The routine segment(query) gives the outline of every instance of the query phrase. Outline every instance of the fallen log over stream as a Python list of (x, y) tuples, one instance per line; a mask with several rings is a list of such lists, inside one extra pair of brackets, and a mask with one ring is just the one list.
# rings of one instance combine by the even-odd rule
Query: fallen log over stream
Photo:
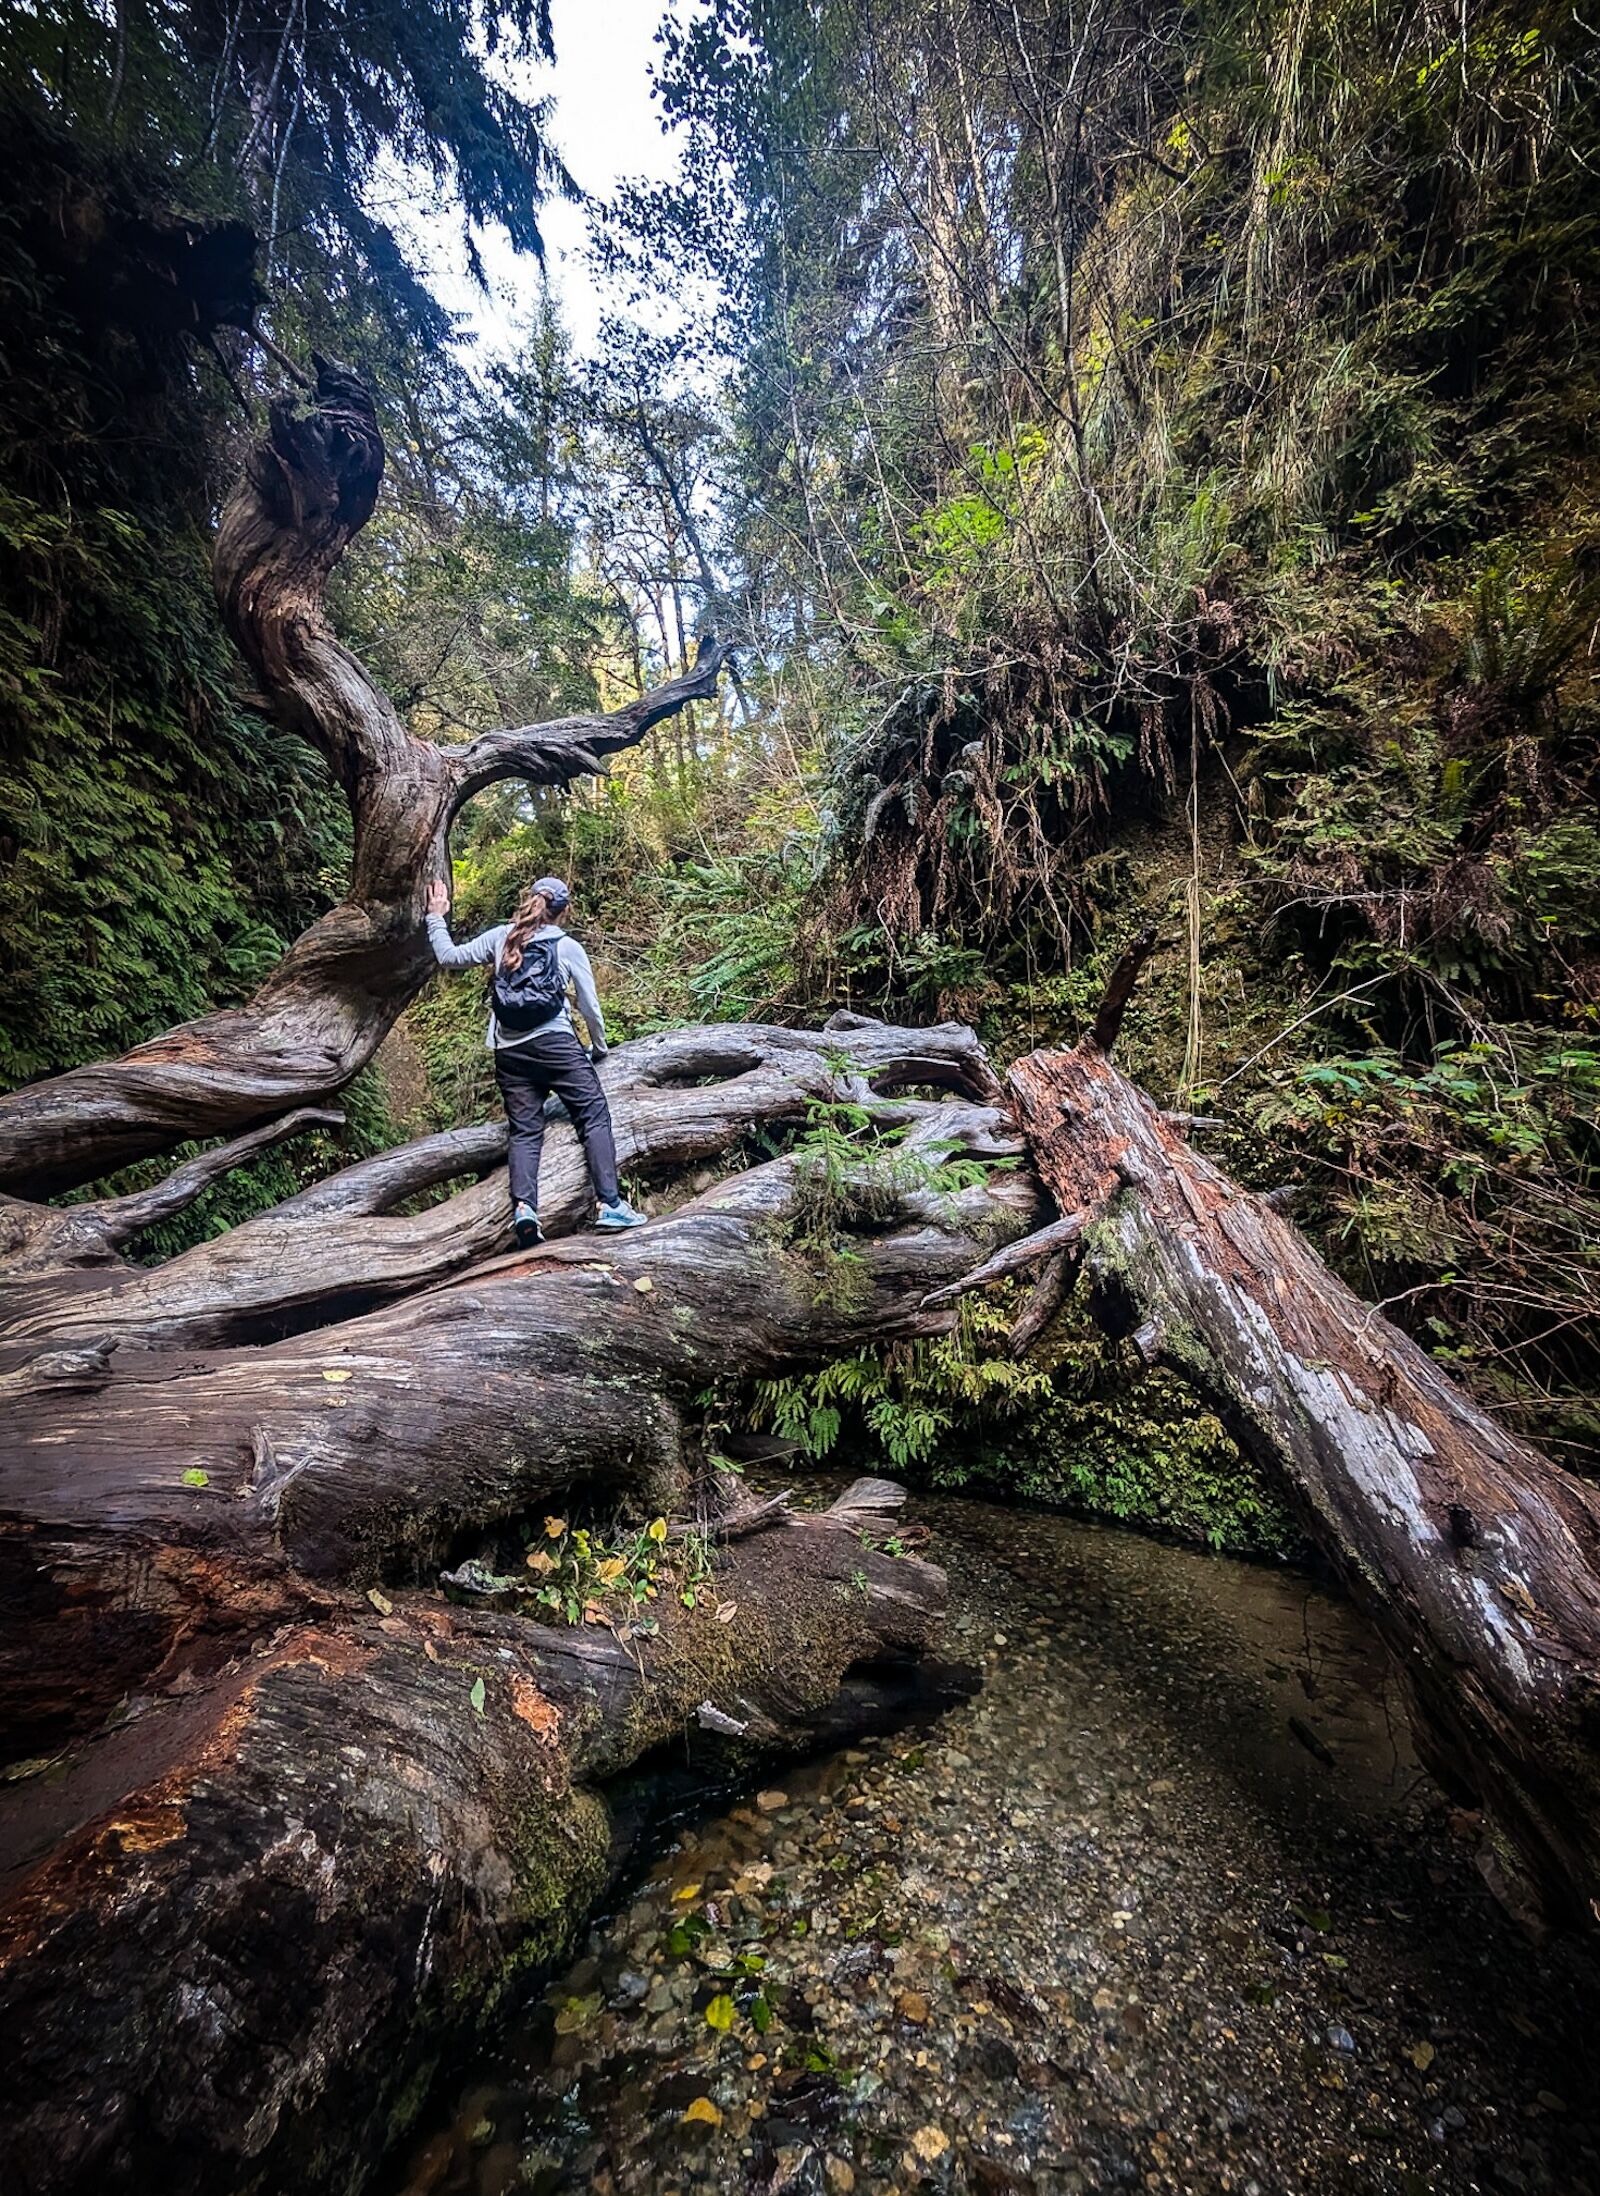
[[(1558, 1467), (1497, 1422), (1408, 1337), (1341, 1283), (1292, 1224), (1189, 1147), (1181, 1128), (1111, 1064), (1119, 1004), (1075, 1050), (1031, 1054), (1007, 1078), (1035, 1166), (1082, 1242), (1082, 1260), (1101, 1311), (1148, 1362), (1164, 1361), (1216, 1401), (1244, 1445), (1299, 1497), (1311, 1534), (1392, 1650), (1408, 1687), (1418, 1751), (1446, 1788), (1484, 1812), (1484, 1871), (1501, 1897), (1527, 1919), (1592, 1931), (1600, 1919), (1600, 1490)], [(1120, 981), (1123, 1003), (1145, 946), (1134, 951)]]
[[(580, 1232), (589, 1200), (571, 1139), (552, 1138), (544, 1183), (548, 1244), (509, 1255), (500, 1125), (464, 1127), (364, 1161), (162, 1266), (130, 1262), (140, 1232), (328, 1109), (429, 972), (419, 911), (460, 805), (502, 777), (563, 784), (716, 686), (723, 648), (619, 712), (491, 733), (453, 750), (414, 740), (326, 622), (324, 585), (375, 498), (383, 455), (369, 400), (351, 376), (324, 365), (313, 411), (279, 404), (222, 521), (215, 566), (225, 616), (281, 718), (320, 750), (351, 802), (355, 857), (345, 898), (296, 944), (256, 998), (0, 1102), (0, 1304), (0, 1728), (14, 1773), (0, 1792), (0, 2094), (10, 2175), (30, 2196), (354, 2192), (415, 2106), (436, 2056), (577, 1926), (614, 1856), (600, 1783), (693, 1723), (774, 1747), (849, 1724), (848, 1673), (929, 1644), (940, 1574), (864, 1546), (862, 1502), (822, 1520), (728, 1511), (701, 1440), (707, 1395), (895, 1338), (948, 1331), (961, 1293), (1010, 1272), (1038, 1274), (1015, 1347), (1046, 1325), (1080, 1256), (1109, 1315), (1218, 1396), (1247, 1440), (1299, 1490), (1317, 1535), (1406, 1668), (1428, 1757), (1488, 1810), (1502, 1879), (1561, 1921), (1600, 1915), (1597, 1498), (1493, 1424), (1423, 1354), (1341, 1287), (1289, 1225), (1211, 1168), (1107, 1057), (1137, 964), (1124, 964), (1084, 1045), (1019, 1063), (1010, 1082), (1026, 1145), (970, 1030), (900, 1031), (847, 1013), (816, 1033), (747, 1027), (668, 1033), (620, 1049), (607, 1069), (625, 1165), (671, 1185), (708, 1163), (728, 1178), (624, 1239)], [(700, 1524), (714, 1583), (648, 1634), (600, 1603), (574, 1628), (446, 1598), (511, 1563), (553, 1510)], [(835, 1102), (901, 1135), (854, 1171), (773, 1145)], [(224, 1138), (151, 1187), (58, 1209), (35, 1201), (192, 1138)], [(1026, 1158), (1035, 1164), (940, 1181), (941, 1157)]]
[[(847, 1674), (929, 1645), (942, 1597), (940, 1573), (862, 1544), (872, 1489), (821, 1521), (768, 1508), (728, 1518), (696, 1433), (705, 1391), (892, 1336), (941, 1331), (954, 1315), (922, 1305), (929, 1281), (952, 1280), (1039, 1218), (1038, 1188), (1023, 1170), (940, 1186), (949, 1152), (1013, 1158), (1020, 1147), (1002, 1116), (973, 1097), (895, 1098), (888, 1086), (993, 1089), (970, 1032), (726, 1032), (645, 1043), (632, 1060), (635, 1135), (658, 1135), (663, 1162), (737, 1145), (754, 1122), (791, 1125), (830, 1093), (879, 1112), (899, 1128), (893, 1171), (829, 1182), (828, 1242), (819, 1236), (805, 1153), (748, 1169), (627, 1237), (570, 1234), (532, 1251), (489, 1257), (351, 1319), (327, 1316), (345, 1291), (308, 1288), (321, 1225), (417, 1176), (416, 1154), (368, 1162), (281, 1208), (255, 1270), (322, 1322), (269, 1346), (200, 1345), (193, 1267), (58, 1266), (50, 1219), (12, 1208), (23, 1267), (5, 1300), (25, 1327), (52, 1301), (61, 1326), (13, 1336), (2, 1390), (10, 1435), (0, 1460), (0, 1717), (10, 1755), (33, 1755), (0, 1796), (0, 2022), (26, 2043), (0, 2075), (0, 2116), (28, 2191), (354, 2189), (421, 2098), (430, 2066), (528, 1965), (553, 1954), (582, 1919), (613, 1859), (599, 1783), (693, 1722), (767, 1749), (843, 1732), (873, 1701)], [(648, 1638), (598, 1604), (595, 1625), (566, 1630), (528, 1610), (462, 1611), (439, 1589), (517, 1544), (548, 1509), (703, 1518), (715, 1581)], [(121, 1331), (97, 1348), (70, 1325), (89, 1298)], [(482, 1193), (483, 1226), (504, 1229), (502, 1176)], [(67, 1248), (82, 1251), (95, 1222), (77, 1218)]]

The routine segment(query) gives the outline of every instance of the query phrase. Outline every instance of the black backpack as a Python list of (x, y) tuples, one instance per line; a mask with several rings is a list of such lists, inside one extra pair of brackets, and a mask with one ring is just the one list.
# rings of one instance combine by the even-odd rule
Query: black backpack
[(559, 958), (560, 938), (532, 939), (523, 945), (520, 966), (513, 971), (497, 961), (492, 981), (491, 992), (494, 1017), (501, 1027), (514, 1031), (528, 1031), (552, 1020), (566, 1004), (566, 980)]

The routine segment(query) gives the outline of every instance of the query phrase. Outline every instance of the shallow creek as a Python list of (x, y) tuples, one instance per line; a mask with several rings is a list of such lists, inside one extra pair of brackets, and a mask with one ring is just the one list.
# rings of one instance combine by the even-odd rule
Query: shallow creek
[(1299, 1576), (1165, 1547), (1103, 1528), (969, 1502), (918, 1500), (951, 1578), (950, 1653), (981, 1671), (981, 1689), (930, 1723), (809, 1762), (680, 1832), (482, 2065), (384, 2174), (381, 2196), (500, 2196), (513, 2189), (641, 2196), (712, 2190), (1241, 2191), (1243, 2196), (1470, 2191), (1600, 2192), (1592, 1983), (1524, 1943), (1487, 1897), (1460, 1822), (1416, 1768), (1381, 1655), (1345, 1605)]

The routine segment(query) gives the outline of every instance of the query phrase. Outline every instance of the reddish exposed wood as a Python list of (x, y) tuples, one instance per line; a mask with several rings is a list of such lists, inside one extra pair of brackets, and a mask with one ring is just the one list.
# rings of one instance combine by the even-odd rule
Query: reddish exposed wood
[(660, 1638), (622, 1645), (605, 1629), (560, 1630), (399, 1592), (386, 1615), (349, 1595), (86, 1749), (58, 1776), (0, 1794), (0, 2104), (10, 2176), (33, 2196), (210, 2196), (349, 2188), (382, 2153), (443, 2042), (494, 2010), (513, 1976), (568, 1943), (616, 1862), (601, 1781), (697, 1719), (792, 1748), (822, 1725), (836, 1733), (838, 1689), (851, 1667), (923, 1650), (943, 1608), (943, 1573), (862, 1549), (856, 1509), (783, 1517), (721, 1552), (717, 1589), (691, 1612), (664, 1598)]
[(1036, 1053), (1012, 1068), (1010, 1085), (1039, 1173), (1062, 1206), (1100, 1215), (1084, 1236), (1093, 1283), (1145, 1345), (1215, 1395), (1253, 1451), (1280, 1471), (1303, 1500), (1314, 1535), (1392, 1647), (1411, 1687), (1419, 1742), (1435, 1771), (1486, 1809), (1497, 1843), (1488, 1865), (1508, 1899), (1565, 1923), (1594, 1927), (1600, 1905), (1600, 1492), (1557, 1467), (1483, 1412), (1413, 1342), (1338, 1281), (1293, 1226), (1202, 1158), (1093, 1044), (1068, 1053)]

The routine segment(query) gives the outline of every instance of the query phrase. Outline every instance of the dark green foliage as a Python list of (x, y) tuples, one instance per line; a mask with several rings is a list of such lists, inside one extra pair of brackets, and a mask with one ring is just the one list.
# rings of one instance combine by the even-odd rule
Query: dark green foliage
[[(118, 163), (93, 163), (11, 116), (11, 143), (27, 150), (0, 190), (0, 813), (0, 1080), (12, 1083), (126, 1046), (251, 989), (298, 929), (324, 905), (344, 863), (348, 826), (316, 760), (241, 703), (237, 673), (210, 594), (207, 536), (221, 422), (170, 322), (185, 311), (197, 325), (230, 300), (199, 286), (174, 303), (162, 256), (173, 226), (145, 211), (140, 179)], [(121, 261), (120, 318), (106, 319), (97, 253), (109, 232)]]
[(519, 249), (540, 251), (536, 206), (549, 189), (570, 187), (545, 140), (543, 107), (504, 88), (493, 64), (525, 65), (551, 53), (548, 0), (483, 7), (474, 0), (382, 0), (354, 9), (164, 0), (106, 11), (83, 0), (50, 0), (0, 14), (0, 75), (88, 146), (113, 143), (161, 172), (191, 213), (245, 218), (261, 238), (265, 281), (290, 293), (284, 310), (271, 315), (280, 342), (309, 330), (324, 343), (338, 326), (351, 356), (382, 377), (385, 350), (419, 337), (436, 345), (453, 331), (415, 262), (413, 240), (384, 204), (428, 188), (460, 218), (469, 259), (476, 265), (475, 224), (500, 222)]
[[(862, 1003), (975, 1017), (1000, 1051), (1079, 1032), (1118, 943), (1151, 914), (1171, 940), (1130, 1020), (1124, 1058), (1160, 1095), (1227, 1116), (1220, 1154), (1254, 1183), (1308, 1177), (1301, 1212), (1334, 1262), (1563, 1455), (1593, 1457), (1600, 1340), (1600, 1144), (1588, 1054), (1600, 1033), (1600, 728), (1591, 649), (1600, 600), (1594, 297), (1600, 262), (1600, 65), (1593, 26), (1571, 5), (1303, 9), (1257, 0), (1199, 13), (1140, 0), (1094, 12), (960, 0), (946, 8), (721, 0), (668, 42), (664, 92), (695, 144), (696, 187), (718, 157), (742, 194), (743, 236), (722, 252), (740, 329), (734, 533), (783, 655), (784, 731), (815, 754), (824, 888), (803, 912), (794, 963)], [(694, 227), (690, 195), (637, 208), (640, 236)]]
[(1280, 1495), (1265, 1483), (1190, 1389), (1170, 1374), (1131, 1370), (1079, 1306), (1069, 1308), (1027, 1362), (1016, 1364), (1004, 1353), (1005, 1334), (1016, 1305), (987, 1301), (966, 1306), (959, 1330), (939, 1341), (909, 1344), (832, 1363), (814, 1374), (762, 1384), (754, 1398), (758, 1422), (801, 1444), (808, 1457), (877, 1457), (885, 1469), (926, 1478), (933, 1485), (990, 1490), (1117, 1520), (1239, 1553), (1290, 1555), (1300, 1552), (1304, 1537)]

